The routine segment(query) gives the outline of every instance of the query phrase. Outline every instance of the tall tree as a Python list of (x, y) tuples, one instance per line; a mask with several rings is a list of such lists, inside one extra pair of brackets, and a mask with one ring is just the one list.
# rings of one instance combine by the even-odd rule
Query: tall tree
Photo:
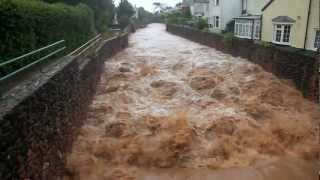
[(42, 0), (42, 1), (50, 3), (64, 3), (72, 5), (75, 5), (81, 2), (83, 0)]
[(126, 0), (121, 0), (121, 1), (117, 9), (118, 16), (119, 18), (119, 22), (121, 27), (124, 28), (130, 23), (130, 18), (134, 15), (135, 11), (135, 10), (131, 4)]
[(99, 32), (103, 32), (106, 31), (108, 26), (111, 25), (115, 9), (115, 4), (114, 6), (113, 0), (79, 0), (81, 1), (89, 6), (94, 10), (95, 16), (95, 22), (96, 28)]
[(135, 13), (135, 11), (132, 5), (126, 0), (121, 0), (120, 5), (119, 3), (118, 11), (117, 11), (119, 16), (123, 16), (124, 15), (130, 17)]
[(113, 1), (114, 0), (41, 0), (43, 1), (51, 3), (64, 3), (68, 4), (75, 5), (79, 3), (83, 3), (88, 5), (94, 12), (95, 16), (95, 25), (96, 29), (100, 32), (103, 32), (107, 30), (108, 24), (109, 26), (112, 22), (112, 20), (115, 8)]

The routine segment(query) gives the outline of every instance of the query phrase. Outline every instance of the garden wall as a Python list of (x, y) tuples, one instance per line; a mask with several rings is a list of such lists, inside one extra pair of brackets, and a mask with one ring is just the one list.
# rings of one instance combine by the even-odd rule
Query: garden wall
[(65, 155), (69, 150), (79, 128), (86, 117), (87, 108), (92, 99), (104, 65), (104, 61), (117, 52), (128, 46), (128, 33), (127, 34), (105, 41), (102, 46), (97, 49), (96, 53), (85, 59), (66, 56), (56, 62), (45, 67), (33, 73), (27, 81), (22, 82), (17, 86), (0, 96), (0, 180), (28, 179), (32, 180), (49, 179), (55, 179), (64, 173)]
[(167, 25), (167, 31), (177, 35), (199, 43), (205, 45), (212, 47), (220, 51), (244, 58), (263, 67), (265, 70), (274, 74), (280, 78), (292, 80), (296, 86), (303, 94), (307, 98), (315, 102), (319, 102), (319, 75), (318, 71), (319, 67), (319, 59), (315, 53), (298, 49), (287, 47), (283, 47), (268, 45), (257, 44), (250, 40), (234, 38), (226, 40), (223, 35), (206, 32), (190, 28), (190, 27), (174, 25)]

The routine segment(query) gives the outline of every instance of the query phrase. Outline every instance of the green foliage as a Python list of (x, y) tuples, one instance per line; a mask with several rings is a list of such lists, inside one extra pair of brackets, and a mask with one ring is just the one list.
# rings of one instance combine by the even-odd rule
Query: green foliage
[(143, 25), (147, 24), (151, 22), (153, 22), (154, 18), (154, 15), (151, 13), (147, 11), (142, 7), (141, 6), (138, 10), (138, 19), (139, 23)]
[(130, 23), (130, 19), (127, 15), (123, 15), (119, 17), (118, 20), (119, 23), (121, 28), (123, 29), (127, 27)]
[(272, 47), (272, 44), (270, 42), (262, 41), (260, 43), (262, 46), (267, 48)]
[(110, 26), (112, 23), (113, 17), (115, 9), (115, 7), (113, 1), (114, 0), (78, 0), (76, 1), (80, 1), (88, 5), (94, 11), (95, 21), (95, 26), (98, 31), (102, 33), (107, 31), (109, 25)]
[(118, 19), (119, 17), (119, 23), (122, 29), (123, 28), (124, 28), (130, 24), (130, 18), (134, 15), (135, 11), (132, 5), (126, 0), (121, 0), (121, 1), (117, 9)]
[(65, 3), (71, 5), (78, 5), (76, 4), (81, 3), (82, 0), (42, 0), (42, 1), (50, 3)]
[(200, 30), (208, 29), (209, 28), (208, 21), (206, 18), (197, 18), (195, 22), (195, 27)]
[(190, 7), (188, 8), (182, 12), (184, 17), (187, 18), (191, 19), (192, 17), (192, 16), (191, 12)]
[(76, 5), (80, 3), (83, 3), (87, 5), (94, 11), (95, 23), (95, 27), (98, 31), (102, 33), (107, 31), (108, 26), (111, 25), (115, 8), (113, 1), (114, 0), (41, 0), (50, 3), (63, 3), (72, 5)]
[(153, 14), (153, 18), (152, 22), (159, 23), (165, 23), (166, 17), (163, 13), (157, 13), (157, 12)]
[(6, 42), (0, 44), (0, 62), (17, 56), (63, 39), (66, 40), (67, 51), (71, 51), (95, 35), (94, 20), (94, 16), (92, 10), (87, 6), (83, 4), (80, 4), (76, 6), (71, 6), (59, 3), (57, 4), (50, 4), (36, 0), (0, 0), (0, 20), (1, 24), (0, 29), (0, 42)]
[(188, 14), (178, 11), (174, 11), (174, 12), (167, 14), (166, 18), (167, 22), (167, 23), (172, 24), (176, 24), (187, 25), (189, 21), (193, 20), (188, 15)]
[(190, 9), (188, 9), (184, 11), (175, 11), (166, 15), (166, 23), (170, 24), (185, 25), (201, 30), (207, 30), (209, 27), (208, 20), (205, 18), (196, 18), (192, 19)]
[(231, 47), (235, 44), (236, 39), (233, 33), (225, 33), (223, 36), (223, 42), (225, 46), (230, 48)]

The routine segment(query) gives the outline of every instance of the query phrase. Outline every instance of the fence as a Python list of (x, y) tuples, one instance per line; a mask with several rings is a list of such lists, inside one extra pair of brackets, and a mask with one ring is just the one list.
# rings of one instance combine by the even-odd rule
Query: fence
[(63, 51), (67, 47), (64, 45), (65, 41), (66, 40), (62, 40), (41, 48), (28, 53), (12, 59), (0, 63), (0, 83), (7, 80), (24, 71), (48, 59), (58, 54)]
[[(123, 34), (108, 40), (102, 40), (100, 35), (95, 37), (70, 54), (60, 58), (54, 63), (46, 64), (42, 68), (41, 72), (32, 70), (29, 76), (16, 86), (0, 96), (0, 162), (0, 179), (6, 180), (17, 179), (57, 179), (65, 173), (66, 152), (70, 151), (71, 146), (78, 130), (86, 116), (87, 107), (90, 103), (93, 96), (102, 71), (104, 61), (115, 53), (120, 51), (128, 45), (128, 34)], [(24, 75), (21, 70), (15, 74)], [(52, 53), (60, 49), (58, 48), (49, 52)], [(17, 62), (11, 59), (10, 63)], [(30, 64), (23, 66), (24, 68)], [(45, 57), (49, 54), (42, 56)]]

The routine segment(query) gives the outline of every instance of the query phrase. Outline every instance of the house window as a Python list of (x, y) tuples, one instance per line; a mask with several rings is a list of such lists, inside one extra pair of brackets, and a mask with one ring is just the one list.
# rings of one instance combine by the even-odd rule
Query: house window
[(317, 30), (316, 33), (315, 39), (314, 48), (320, 48), (320, 30)]
[(214, 16), (213, 18), (214, 22), (213, 26), (214, 24), (214, 28), (219, 28), (220, 26), (220, 20), (219, 16)]
[(291, 27), (293, 25), (289, 24), (275, 24), (274, 27), (274, 29), (273, 42), (277, 44), (289, 45), (290, 41)]
[(215, 0), (214, 3), (215, 6), (219, 6), (220, 1), (219, 0)]
[(252, 21), (248, 20), (236, 20), (235, 25), (235, 35), (240, 38), (244, 38), (251, 39), (252, 37), (251, 38), (252, 32), (251, 34), (252, 30)]

